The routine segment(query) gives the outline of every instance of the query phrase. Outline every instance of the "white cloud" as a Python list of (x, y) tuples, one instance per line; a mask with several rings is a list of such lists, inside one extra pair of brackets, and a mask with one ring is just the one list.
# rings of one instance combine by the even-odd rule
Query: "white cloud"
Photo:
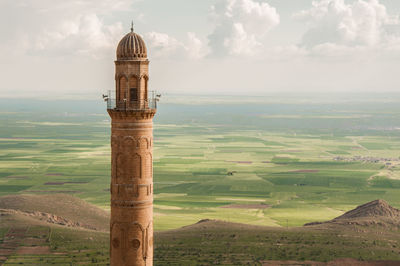
[(149, 50), (151, 50), (150, 55), (155, 58), (166, 58), (183, 59), (181, 58), (190, 59), (199, 59), (205, 56), (206, 52), (207, 53), (203, 43), (196, 35), (196, 34), (191, 32), (187, 33), (187, 42), (181, 42), (165, 33), (153, 32), (149, 32), (144, 35)]
[(87, 13), (108, 14), (115, 11), (131, 11), (133, 3), (139, 0), (95, 0), (97, 1), (89, 0), (71, 0), (67, 1), (61, 0), (15, 0), (14, 3), (18, 6), (27, 8), (35, 11), (39, 11), (41, 14), (48, 15), (52, 13), (55, 15), (62, 13), (66, 15), (71, 15), (79, 13)]
[(262, 40), (265, 34), (280, 23), (280, 17), (275, 8), (266, 3), (262, 3), (251, 0), (221, 0), (218, 4), (212, 7), (212, 19), (216, 25), (215, 29), (208, 37), (212, 54), (221, 56), (226, 55), (251, 55), (257, 52), (258, 48), (262, 47)]
[(191, 32), (187, 32), (187, 38), (188, 40), (186, 45), (185, 48), (187, 56), (191, 59), (200, 59), (204, 57), (208, 52), (208, 50), (205, 46), (203, 42), (197, 37), (195, 33)]
[(102, 57), (103, 53), (108, 53), (115, 48), (115, 44), (121, 37), (123, 33), (122, 23), (116, 23), (109, 25), (105, 25), (96, 14), (89, 14), (87, 15), (79, 16), (71, 20), (64, 21), (57, 29), (46, 29), (36, 36), (32, 36), (33, 44), (27, 49), (31, 53), (44, 53), (48, 55), (60, 55), (71, 54), (88, 55), (94, 57)]
[(183, 47), (183, 44), (176, 39), (172, 37), (165, 33), (154, 32), (150, 32), (145, 34), (145, 37), (148, 48), (151, 49), (151, 55), (155, 57), (167, 57), (171, 55), (171, 54), (175, 54), (177, 51)]
[(365, 49), (366, 46), (371, 49), (380, 46), (398, 43), (399, 37), (395, 31), (390, 31), (390, 27), (399, 27), (399, 17), (388, 14), (386, 7), (377, 0), (358, 0), (348, 4), (343, 0), (321, 0), (312, 2), (312, 8), (300, 12), (294, 15), (295, 18), (302, 20), (308, 23), (309, 27), (308, 31), (303, 35), (302, 45), (315, 50), (336, 53), (340, 50), (345, 51), (351, 51), (355, 49)]
[(5, 49), (14, 47), (13, 52), (17, 52), (21, 54), (58, 56), (73, 55), (85, 55), (97, 58), (108, 56), (114, 53), (115, 45), (124, 33), (121, 22), (108, 22), (110, 17), (121, 11), (132, 11), (131, 4), (138, 0), (99, 0), (95, 1), (87, 0), (73, 0), (69, 1), (59, 0), (43, 0), (39, 1), (29, 0), (17, 0), (15, 1), (3, 2), (1, 8), (9, 12), (1, 12), (3, 18), (0, 18), (0, 30), (4, 30), (8, 33), (8, 24), (13, 23), (13, 31), (6, 35), (8, 39), (2, 42)]

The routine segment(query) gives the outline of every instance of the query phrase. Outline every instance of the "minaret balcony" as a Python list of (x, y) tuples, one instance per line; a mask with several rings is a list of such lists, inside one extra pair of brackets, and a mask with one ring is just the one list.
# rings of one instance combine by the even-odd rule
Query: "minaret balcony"
[(141, 111), (156, 110), (157, 108), (157, 103), (159, 100), (160, 95), (158, 95), (154, 92), (151, 92), (151, 97), (145, 100), (133, 101), (129, 101), (126, 99), (121, 100), (117, 100), (111, 97), (110, 98), (111, 93), (110, 91), (108, 95), (103, 95), (104, 100), (107, 102), (107, 110), (122, 111)]

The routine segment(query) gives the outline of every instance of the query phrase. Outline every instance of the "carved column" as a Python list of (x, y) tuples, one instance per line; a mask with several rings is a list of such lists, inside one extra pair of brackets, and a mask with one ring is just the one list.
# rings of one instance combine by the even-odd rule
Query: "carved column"
[(111, 192), (111, 219), (110, 228), (111, 232), (110, 247), (110, 253), (111, 265), (152, 265), (153, 257), (153, 173), (152, 160), (153, 126), (152, 119), (156, 111), (150, 109), (138, 111), (124, 111), (110, 110), (108, 111), (112, 119), (112, 134), (111, 138), (112, 148), (112, 169)]

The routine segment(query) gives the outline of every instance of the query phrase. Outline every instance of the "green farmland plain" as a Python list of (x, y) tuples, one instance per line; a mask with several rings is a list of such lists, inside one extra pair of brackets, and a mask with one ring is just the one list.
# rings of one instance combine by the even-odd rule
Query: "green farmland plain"
[[(164, 97), (155, 120), (154, 176), (155, 190), (154, 208), (155, 230), (160, 231), (182, 227), (206, 218), (258, 225), (289, 227), (300, 226), (308, 222), (329, 220), (359, 205), (379, 198), (388, 201), (392, 206), (400, 207), (400, 97), (387, 98), (374, 96), (350, 101), (341, 99), (325, 102), (292, 98), (287, 101), (265, 97), (244, 99), (232, 97), (222, 97), (215, 99), (204, 97), (177, 97), (172, 95)], [(0, 196), (12, 194), (34, 194), (67, 193), (109, 210), (110, 156), (110, 120), (101, 101), (43, 101), (2, 99), (0, 110)]]

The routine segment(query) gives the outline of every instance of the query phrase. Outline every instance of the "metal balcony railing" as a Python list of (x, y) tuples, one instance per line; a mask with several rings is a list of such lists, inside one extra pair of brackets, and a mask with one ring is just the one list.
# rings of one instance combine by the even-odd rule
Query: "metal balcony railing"
[(107, 110), (120, 110), (133, 111), (157, 109), (157, 102), (159, 101), (160, 95), (158, 95), (153, 91), (150, 92), (151, 97), (148, 97), (148, 99), (140, 101), (129, 101), (125, 99), (121, 101), (117, 101), (116, 99), (112, 98), (112, 94), (113, 95), (111, 91), (109, 91), (108, 95), (103, 95), (104, 100), (107, 102)]

